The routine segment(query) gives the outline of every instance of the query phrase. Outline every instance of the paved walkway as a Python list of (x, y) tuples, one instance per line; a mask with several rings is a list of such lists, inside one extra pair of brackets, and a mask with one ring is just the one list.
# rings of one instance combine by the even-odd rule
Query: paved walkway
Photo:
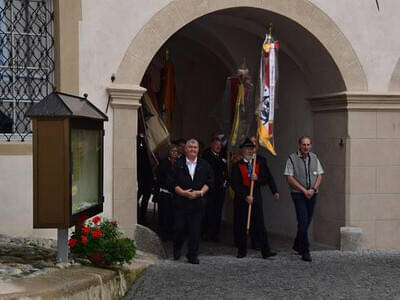
[(179, 261), (167, 260), (159, 264), (151, 266), (135, 284), (124, 299), (400, 299), (400, 251), (367, 251), (358, 253), (330, 250), (328, 251), (313, 251), (313, 263), (302, 262), (298, 256), (291, 252), (280, 252), (277, 257), (265, 260), (260, 258), (260, 253), (252, 251), (249, 256), (243, 259), (238, 259), (228, 254), (200, 256), (200, 265), (193, 265), (186, 263), (184, 257)]

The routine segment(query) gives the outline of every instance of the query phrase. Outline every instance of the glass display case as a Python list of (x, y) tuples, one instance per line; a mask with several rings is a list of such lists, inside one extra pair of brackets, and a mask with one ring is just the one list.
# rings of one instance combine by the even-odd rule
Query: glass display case
[(71, 142), (72, 164), (71, 189), (72, 215), (74, 215), (98, 204), (99, 202), (99, 172), (100, 150), (100, 132), (95, 130), (81, 129), (71, 129)]
[(108, 121), (108, 117), (104, 114), (85, 98), (62, 93), (54, 92), (37, 104), (31, 107), (27, 115), (32, 118), (33, 134), (33, 161), (34, 195), (33, 203), (34, 215), (34, 228), (68, 228), (74, 225), (81, 216), (91, 217), (102, 212), (104, 199), (103, 192), (104, 121)]

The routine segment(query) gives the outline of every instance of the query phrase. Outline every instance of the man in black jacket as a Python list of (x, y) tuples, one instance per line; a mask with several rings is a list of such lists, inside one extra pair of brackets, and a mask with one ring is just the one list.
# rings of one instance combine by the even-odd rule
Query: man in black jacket
[(159, 226), (161, 238), (164, 241), (171, 240), (173, 235), (173, 207), (172, 203), (173, 199), (173, 193), (169, 192), (167, 179), (170, 172), (177, 159), (178, 153), (178, 149), (176, 145), (170, 145), (168, 153), (168, 157), (160, 161), (160, 163), (156, 169), (157, 181), (159, 191), (158, 206)]
[(154, 184), (154, 181), (152, 169), (147, 151), (147, 147), (144, 135), (140, 133), (137, 137), (137, 178), (138, 184), (137, 199), (140, 199), (142, 197), (139, 207), (139, 201), (138, 204), (138, 223), (143, 225), (147, 225), (147, 215), (148, 203), (151, 196)]
[(199, 250), (199, 245), (204, 198), (205, 195), (212, 186), (213, 182), (213, 171), (206, 161), (198, 157), (199, 145), (195, 139), (189, 139), (185, 145), (186, 156), (178, 160), (173, 166), (168, 178), (170, 190), (176, 194), (174, 198), (174, 211), (175, 233), (173, 249), (174, 259), (177, 260), (181, 257), (181, 251), (184, 241), (185, 232), (188, 231), (188, 251), (186, 256), (189, 262), (193, 264), (199, 264), (198, 254)]
[(214, 137), (211, 143), (211, 146), (204, 151), (202, 158), (208, 162), (213, 170), (214, 174), (214, 181), (213, 188), (208, 192), (202, 228), (203, 239), (218, 242), (221, 224), (222, 210), (224, 201), (225, 191), (226, 160), (221, 156), (222, 142), (218, 137)]
[[(246, 231), (248, 211), (249, 204), (252, 204), (250, 226), (250, 230), (254, 232), (256, 240), (261, 248), (262, 257), (266, 258), (277, 255), (271, 251), (268, 240), (268, 236), (264, 223), (263, 208), (261, 191), (260, 187), (266, 184), (269, 186), (275, 200), (279, 200), (279, 194), (277, 190), (275, 182), (266, 164), (259, 161), (256, 163), (254, 175), (253, 172), (253, 154), (255, 146), (248, 138), (240, 146), (244, 157), (232, 167), (231, 182), (232, 187), (235, 193), (234, 206), (234, 228), (235, 242), (238, 249), (237, 258), (244, 258), (247, 254), (247, 236)], [(253, 196), (250, 195), (250, 191), (251, 181), (254, 181), (254, 185)]]

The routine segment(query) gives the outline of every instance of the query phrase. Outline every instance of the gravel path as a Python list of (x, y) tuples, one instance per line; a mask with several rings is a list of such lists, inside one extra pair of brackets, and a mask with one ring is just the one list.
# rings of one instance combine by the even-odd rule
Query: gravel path
[(266, 260), (261, 259), (259, 252), (253, 252), (247, 257), (243, 259), (238, 259), (231, 255), (209, 256), (211, 255), (200, 256), (200, 265), (192, 265), (187, 263), (183, 257), (180, 261), (167, 260), (157, 265), (151, 266), (132, 288), (124, 299), (296, 299), (400, 299), (400, 251), (366, 251), (358, 253), (350, 252), (334, 251), (312, 251), (313, 263), (302, 262), (295, 253), (282, 252), (276, 257)]

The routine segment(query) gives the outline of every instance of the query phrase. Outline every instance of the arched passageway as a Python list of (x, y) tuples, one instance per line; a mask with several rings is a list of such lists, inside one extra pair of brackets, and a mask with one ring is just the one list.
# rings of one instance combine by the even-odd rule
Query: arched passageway
[[(171, 50), (171, 58), (176, 68), (177, 112), (174, 124), (174, 136), (187, 138), (194, 136), (208, 143), (211, 133), (215, 132), (216, 125), (208, 116), (208, 109), (222, 98), (226, 77), (234, 73), (245, 57), (254, 81), (257, 81), (260, 48), (270, 21), (274, 27), (274, 37), (280, 41), (280, 80), (276, 121), (276, 140), (278, 155), (275, 159), (266, 154), (282, 195), (282, 201), (274, 204), (268, 196), (266, 208), (266, 224), (272, 232), (292, 236), (295, 232), (295, 217), (287, 187), (282, 174), (287, 156), (296, 149), (297, 137), (306, 133), (314, 137), (315, 150), (319, 153), (327, 174), (335, 174), (325, 178), (326, 189), (322, 191), (321, 196), (324, 200), (319, 202), (314, 221), (314, 238), (318, 241), (337, 246), (339, 241), (339, 228), (344, 225), (345, 215), (345, 185), (344, 176), (339, 175), (344, 172), (346, 160), (344, 147), (340, 147), (332, 159), (332, 140), (335, 144), (346, 132), (345, 112), (320, 109), (315, 114), (310, 98), (316, 95), (338, 93), (352, 89), (359, 90), (366, 90), (366, 81), (359, 62), (350, 45), (338, 28), (329, 18), (314, 7), (298, 5), (299, 11), (285, 10), (276, 11), (273, 4), (268, 10), (264, 7), (235, 7), (228, 5), (222, 9), (209, 7), (198, 15), (184, 15), (186, 11), (177, 12), (177, 8), (183, 3), (174, 1), (158, 13), (133, 40), (117, 72), (117, 84), (139, 84), (146, 70), (156, 78), (162, 64), (166, 46)], [(172, 21), (173, 14), (177, 14), (172, 25), (163, 27), (163, 19)], [(307, 20), (303, 19), (301, 9), (306, 9), (310, 15)], [(159, 83), (153, 79), (154, 89), (157, 90)], [(229, 208), (227, 214), (229, 220)]]

